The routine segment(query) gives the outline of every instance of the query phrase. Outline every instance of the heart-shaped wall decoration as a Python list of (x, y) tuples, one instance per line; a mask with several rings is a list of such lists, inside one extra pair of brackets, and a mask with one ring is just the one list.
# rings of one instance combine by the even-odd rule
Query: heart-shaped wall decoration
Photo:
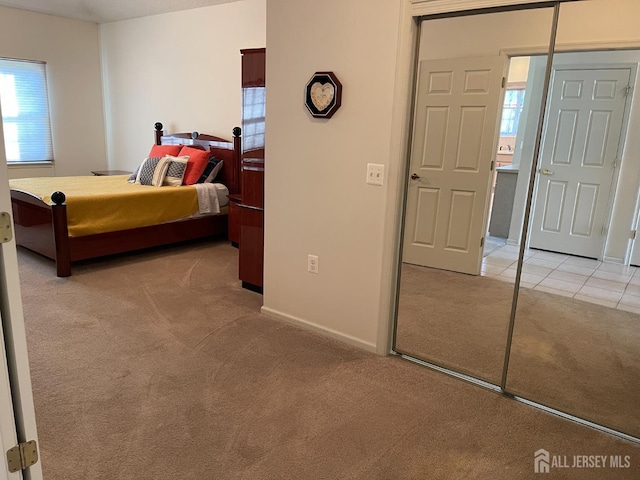
[(342, 85), (333, 72), (328, 71), (326, 72), (316, 72), (307, 83), (305, 89), (305, 105), (310, 114), (314, 117), (328, 119), (341, 107)]
[(334, 98), (335, 92), (334, 86), (330, 83), (321, 84), (320, 82), (316, 82), (311, 85), (310, 93), (313, 105), (317, 108), (318, 111), (323, 111), (330, 105)]

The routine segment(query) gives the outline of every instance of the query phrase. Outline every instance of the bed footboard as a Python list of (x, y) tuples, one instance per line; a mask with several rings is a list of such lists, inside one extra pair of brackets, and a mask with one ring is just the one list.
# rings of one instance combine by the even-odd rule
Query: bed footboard
[(16, 244), (56, 261), (56, 275), (62, 277), (71, 275), (71, 264), (70, 249), (67, 225), (67, 214), (64, 193), (56, 192), (51, 196), (56, 205), (49, 205), (43, 202), (38, 198), (26, 192), (11, 190), (12, 211), (14, 222)]

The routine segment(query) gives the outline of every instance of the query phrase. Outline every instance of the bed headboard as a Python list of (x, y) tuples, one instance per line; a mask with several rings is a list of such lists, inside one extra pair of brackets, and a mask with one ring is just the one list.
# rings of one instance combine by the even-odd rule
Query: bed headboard
[(241, 128), (235, 127), (232, 132), (234, 140), (230, 141), (219, 137), (196, 132), (184, 133), (177, 133), (169, 135), (163, 135), (163, 125), (159, 122), (155, 124), (155, 142), (157, 145), (166, 144), (180, 144), (199, 147), (210, 150), (216, 158), (223, 160), (223, 167), (219, 175), (220, 182), (227, 186), (230, 194), (240, 193), (241, 148)]

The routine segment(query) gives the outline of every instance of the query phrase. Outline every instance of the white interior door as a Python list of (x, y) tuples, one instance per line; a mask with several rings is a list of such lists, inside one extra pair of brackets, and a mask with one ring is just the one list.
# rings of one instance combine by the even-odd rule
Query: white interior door
[(412, 179), (409, 184), (404, 232), (403, 262), (477, 275), (480, 271), (488, 203), (492, 164), (495, 157), (499, 114), (503, 93), (502, 83), (506, 64), (506, 57), (483, 57), (421, 61), (419, 68), (418, 88), (414, 116), (414, 133), (411, 147), (410, 174)]
[[(15, 424), (15, 418), (13, 408), (10, 384), (9, 380), (8, 367), (6, 361), (6, 353), (3, 341), (0, 344), (0, 447), (0, 480), (7, 480), (22, 479), (21, 472), (9, 473), (9, 469), (5, 452), (18, 444)], [(2, 333), (2, 327), (0, 323), (0, 333)]]
[[(0, 243), (0, 310), (2, 318), (2, 324), (0, 341), (2, 358), (0, 362), (0, 432), (3, 450), (0, 454), (6, 460), (5, 451), (16, 445), (16, 435), (22, 441), (38, 441), (28, 358), (18, 270), (17, 255), (15, 241)], [(11, 213), (11, 207), (2, 123), (0, 121), (0, 212)], [(33, 480), (42, 480), (41, 462), (39, 462), (29, 468), (28, 479)], [(10, 480), (23, 478), (21, 473), (10, 473), (5, 469)], [(9, 387), (9, 375), (13, 381)], [(14, 442), (8, 445), (4, 442)], [(0, 461), (0, 468), (4, 465)]]
[(630, 68), (554, 70), (547, 118), (541, 151), (529, 247), (600, 259), (602, 254), (611, 195), (620, 144), (630, 76)]

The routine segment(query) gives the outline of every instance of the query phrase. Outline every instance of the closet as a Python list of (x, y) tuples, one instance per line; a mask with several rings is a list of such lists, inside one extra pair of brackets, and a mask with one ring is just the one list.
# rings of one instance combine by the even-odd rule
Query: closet
[[(638, 129), (640, 40), (637, 30), (640, 7), (638, 2), (623, 0), (593, 0), (540, 3), (446, 14), (424, 1), (423, 11), (432, 15), (417, 17), (415, 89), (411, 134), (408, 141), (402, 239), (398, 265), (398, 284), (394, 352), (419, 363), (618, 436), (640, 443), (640, 332), (640, 269), (634, 266), (632, 251), (640, 251), (638, 235), (640, 195), (637, 133)], [(512, 153), (508, 199), (493, 183), (495, 168), (506, 146)], [(488, 220), (501, 212), (506, 223), (499, 229)], [(522, 101), (511, 102), (509, 91), (521, 89)], [(468, 5), (495, 3), (469, 0)]]

